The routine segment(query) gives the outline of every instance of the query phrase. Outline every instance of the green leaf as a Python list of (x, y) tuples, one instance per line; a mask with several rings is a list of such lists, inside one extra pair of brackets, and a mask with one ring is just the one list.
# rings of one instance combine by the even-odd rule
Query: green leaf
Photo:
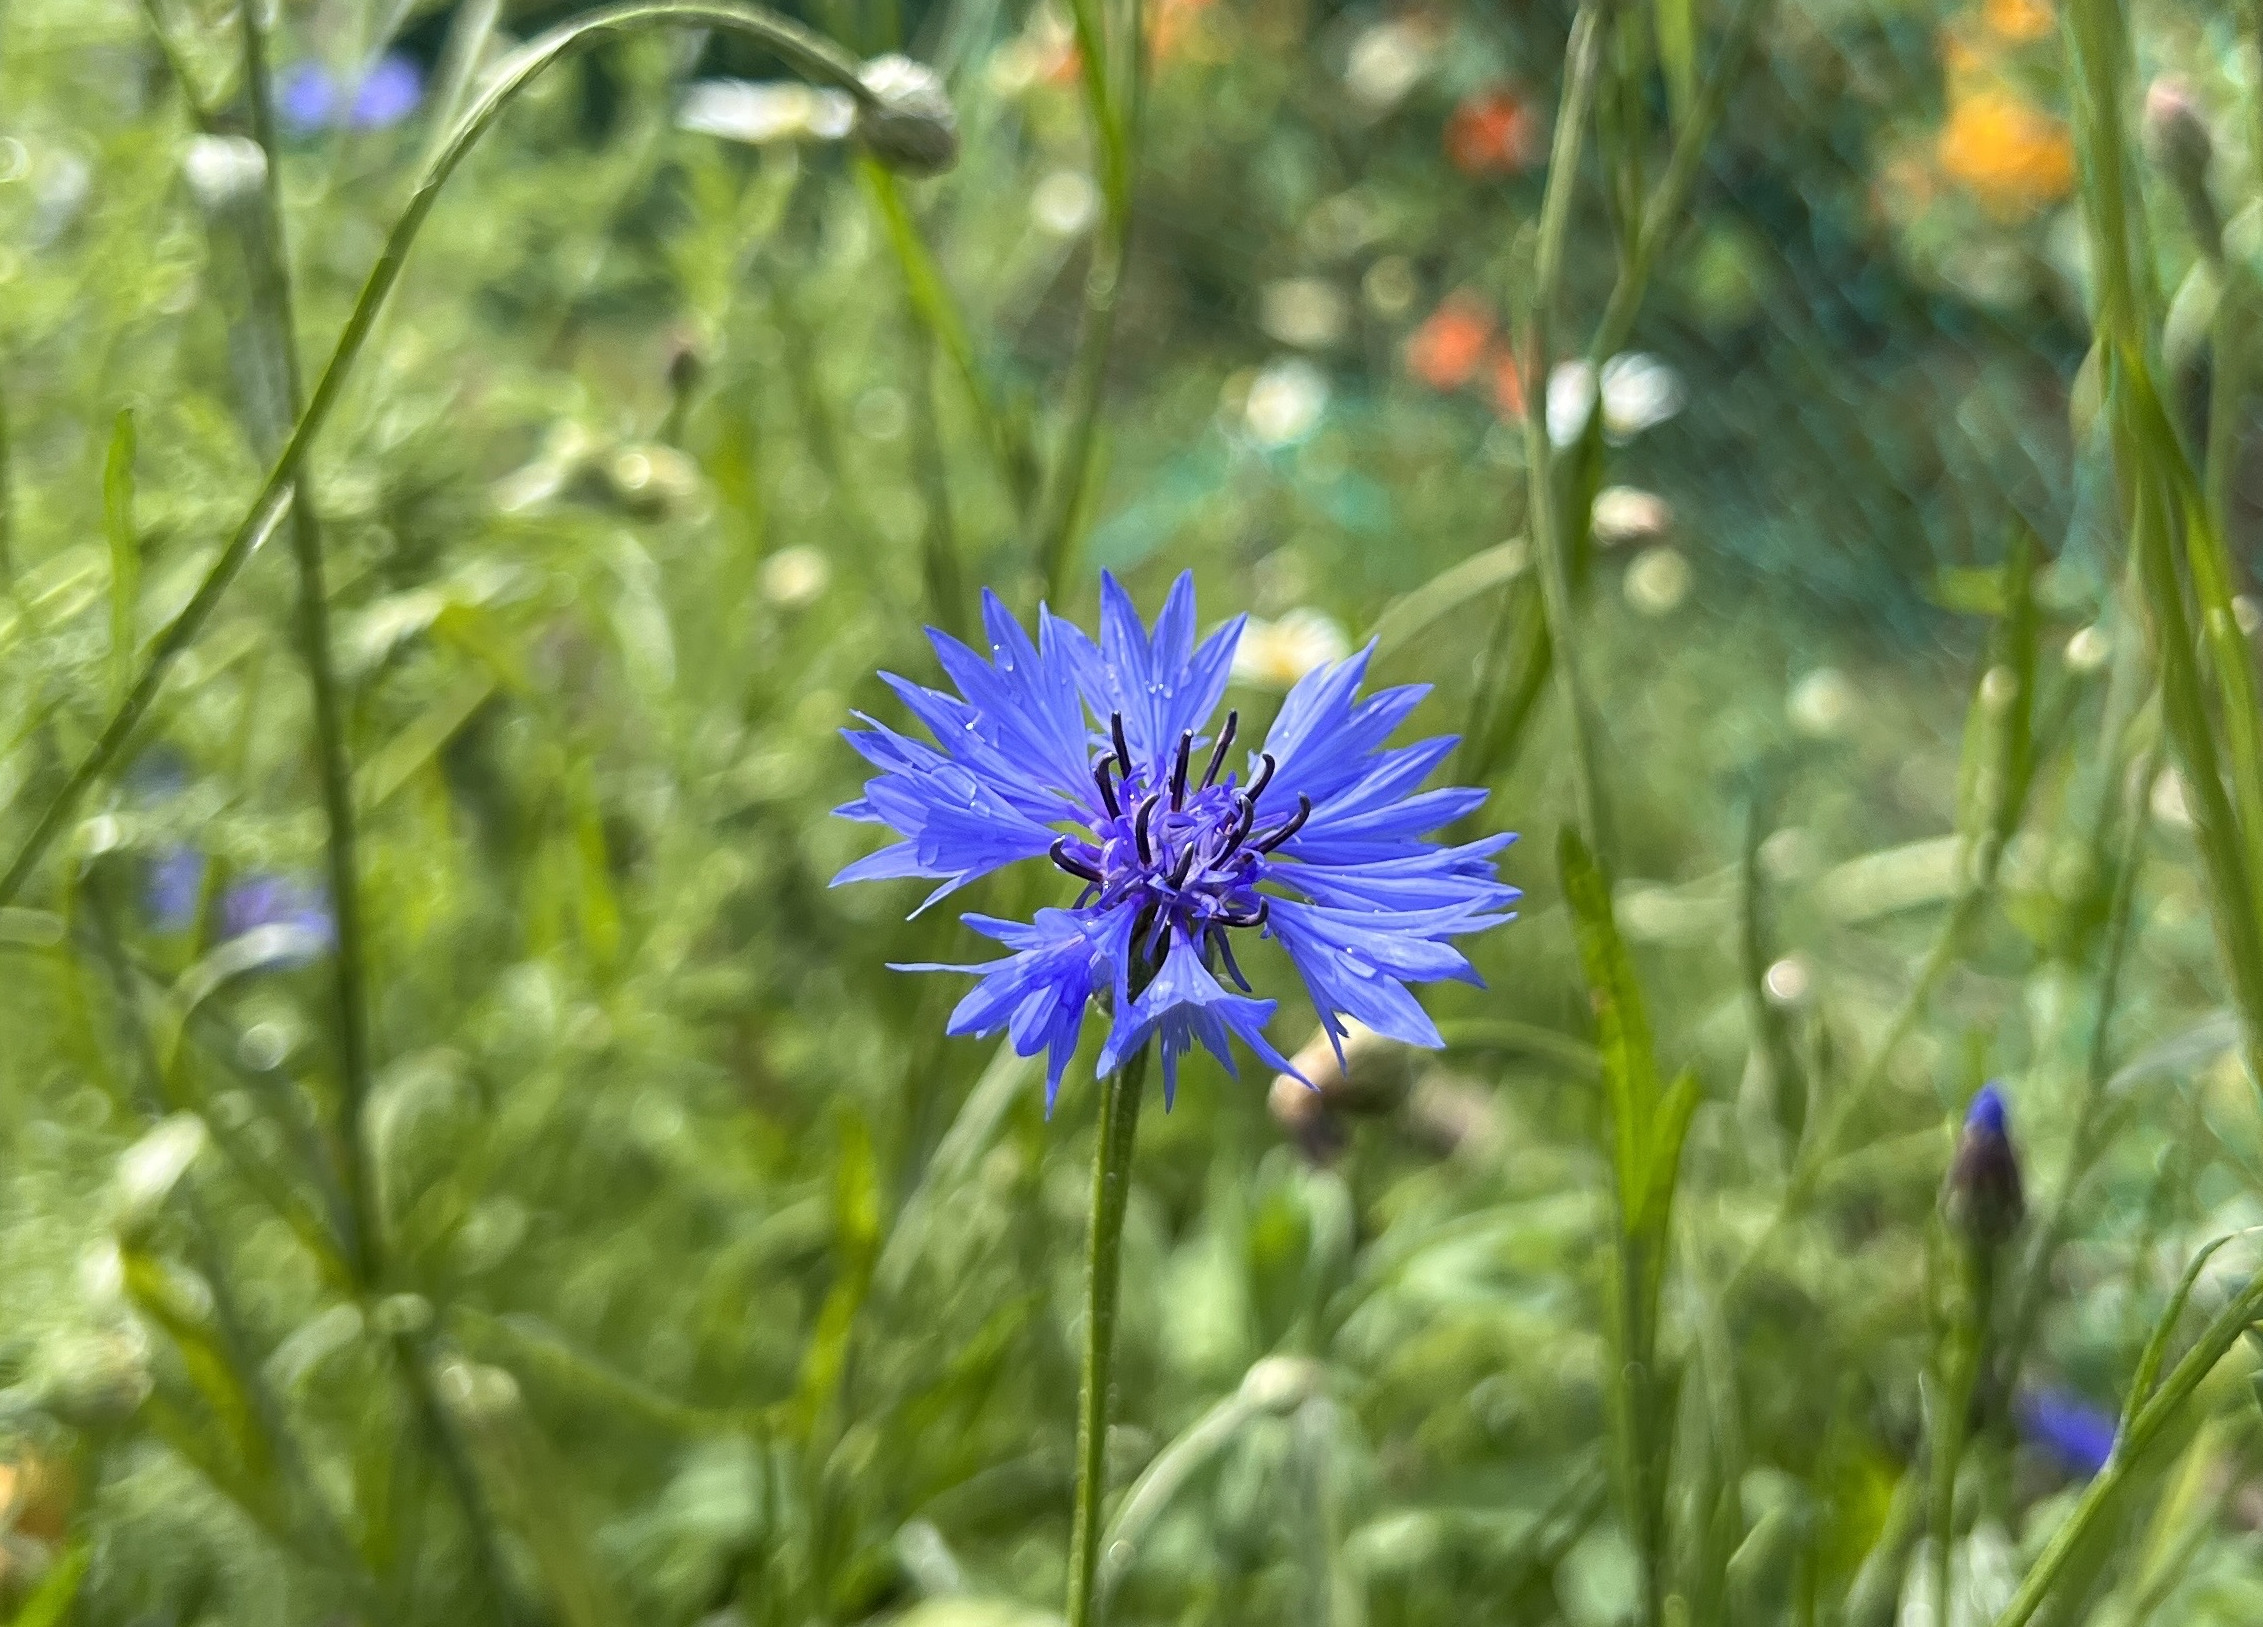
[(1599, 1048), (1612, 1126), (1614, 1173), (1621, 1204), (1631, 1215), (1646, 1185), (1651, 1127), (1660, 1099), (1660, 1085), (1640, 989), (1613, 914), (1609, 885), (1576, 832), (1566, 827), (1559, 837), (1559, 865), (1599, 1030)]
[(135, 631), (140, 589), (140, 557), (134, 522), (136, 433), (133, 410), (125, 407), (117, 414), (105, 462), (102, 482), (105, 524), (111, 560), (111, 653), (113, 701), (122, 697), (132, 681), (136, 640)]
[(1462, 606), (1522, 576), (1530, 567), (1530, 548), (1521, 536), (1473, 554), (1387, 606), (1371, 628), (1370, 635), (1376, 646), (1374, 659), (1380, 661)]
[(36, 1589), (13, 1618), (13, 1627), (58, 1627), (69, 1618), (91, 1558), (91, 1551), (84, 1542), (74, 1541), (50, 1568)]

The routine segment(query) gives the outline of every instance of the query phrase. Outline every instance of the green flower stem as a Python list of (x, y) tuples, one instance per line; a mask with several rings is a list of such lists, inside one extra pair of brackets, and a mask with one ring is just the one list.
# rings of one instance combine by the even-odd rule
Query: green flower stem
[(1097, 1577), (1105, 1484), (1106, 1441), (1118, 1303), (1121, 1239), (1128, 1198), (1136, 1130), (1152, 1043), (1143, 1045), (1103, 1083), (1099, 1137), (1094, 1160), (1087, 1266), (1085, 1346), (1081, 1373), (1075, 1493), (1066, 1616), (1067, 1627), (1092, 1627), (1099, 1620)]
[(2150, 819), (2150, 790), (2161, 769), (2162, 747), (2156, 742), (2129, 788), (2126, 830), (2104, 935), (2096, 1001), (2087, 1038), (2085, 1074), (2071, 1137), (2065, 1174), (2035, 1230), (2005, 1333), (2004, 1369), (2015, 1382), (2049, 1295), (2056, 1257), (2070, 1230), (2074, 1198), (2107, 1140), (2106, 1084), (2110, 1076), (2110, 1030), (2119, 995), (2121, 973), (2131, 935), (2136, 885)]
[(1068, 387), (1068, 423), (1038, 505), (1033, 550), (1044, 594), (1057, 602), (1064, 594), (1094, 454), (1100, 405), (1131, 246), (1137, 151), (1145, 99), (1146, 69), (1140, 0), (1129, 0), (1128, 38), (1120, 44), (1126, 61), (1121, 88), (1110, 87), (1111, 53), (1100, 0), (1072, 0), (1071, 13), (1081, 66), (1081, 84), (1100, 173), (1103, 210), (1085, 285), (1085, 303)]
[(172, 664), (195, 640), (247, 559), (280, 518), (309, 446), (328, 421), (421, 230), (449, 177), (511, 102), (556, 62), (605, 40), (663, 26), (707, 27), (746, 36), (766, 46), (804, 76), (846, 91), (862, 106), (874, 105), (854, 60), (824, 38), (765, 10), (728, 0), (632, 0), (576, 18), (535, 39), (503, 64), (431, 160), (379, 253), (324, 369), (250, 508), (181, 612), (156, 638), (135, 680), (87, 754), (42, 812), (0, 880), (0, 906), (12, 902), (86, 791), (116, 764), (155, 699)]
[(1547, 420), (1551, 317), (1560, 294), (1571, 198), (1577, 182), (1582, 139), (1595, 97), (1603, 18), (1601, 0), (1582, 0), (1567, 45), (1567, 66), (1542, 209), (1534, 287), (1525, 324), (1522, 353), (1525, 370), (1525, 434), (1529, 521), (1556, 681), (1571, 731), (1574, 787), (1579, 829), (1589, 849), (1607, 864), (1610, 851), (1592, 723), (1578, 665), (1568, 561), (1556, 507), (1553, 453)]
[(1997, 1277), (1997, 1248), (1993, 1242), (1981, 1242), (1956, 1250), (1960, 1289), (1957, 1311), (1946, 1340), (1930, 1430), (1930, 1517), (1932, 1582), (1937, 1620), (1948, 1622), (1953, 1573), (1956, 1485), (1967, 1437), (1967, 1423), (1979, 1377), (1986, 1370), (1992, 1307)]
[[(300, 642), (310, 688), (318, 774), (325, 814), (327, 875), (337, 943), (331, 960), (342, 1088), (337, 1122), (351, 1228), (345, 1251), (361, 1287), (368, 1289), (383, 1275), (380, 1230), (373, 1197), (376, 1182), (363, 1125), (372, 1072), (366, 969), (366, 938), (360, 899), (351, 767), (331, 646), (321, 529), (302, 470), (291, 478), (291, 539), (299, 583)], [(254, 139), (263, 152), (264, 197), (256, 239), (256, 313), (270, 330), (270, 347), (282, 360), (286, 410), (295, 422), (305, 410), (280, 183), (281, 148), (276, 136), (262, 0), (242, 0), (238, 7), (242, 76)]]

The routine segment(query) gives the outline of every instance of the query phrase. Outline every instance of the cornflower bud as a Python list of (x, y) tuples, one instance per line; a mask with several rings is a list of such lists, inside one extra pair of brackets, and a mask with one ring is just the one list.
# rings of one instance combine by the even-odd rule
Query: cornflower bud
[(2222, 258), (2221, 216), (2207, 181), (2213, 155), (2213, 139), (2189, 84), (2177, 76), (2164, 75), (2153, 80), (2146, 94), (2143, 122), (2145, 144), (2150, 155), (2175, 186), (2201, 248), (2211, 261)]
[(2005, 1100), (1999, 1086), (1991, 1081), (1976, 1094), (1969, 1108), (1944, 1193), (1944, 1207), (1952, 1224), (1970, 1241), (1980, 1248), (1993, 1248), (2008, 1239), (2022, 1221), (2024, 1207), (2018, 1157), (2009, 1133)]
[(929, 67), (899, 54), (889, 54), (865, 63), (859, 76), (875, 101), (860, 106), (854, 126), (855, 139), (887, 169), (917, 177), (933, 176), (954, 167), (960, 147), (956, 116), (939, 76)]

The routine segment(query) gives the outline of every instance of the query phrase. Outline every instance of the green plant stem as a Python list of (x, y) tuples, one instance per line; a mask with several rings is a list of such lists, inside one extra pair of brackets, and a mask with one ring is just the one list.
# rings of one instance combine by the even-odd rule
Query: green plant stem
[(246, 560), (279, 520), (308, 448), (330, 418), (420, 231), (450, 176), (509, 104), (556, 62), (607, 39), (665, 26), (702, 26), (743, 35), (763, 44), (803, 75), (847, 92), (862, 108), (874, 102), (852, 59), (824, 38), (764, 10), (729, 0), (633, 0), (570, 20), (531, 42), (498, 68), (486, 88), (431, 159), (363, 285), (328, 362), (247, 513), (180, 613), (156, 638), (138, 676), (87, 754), (43, 811), (0, 879), (0, 907), (13, 901), (81, 798), (120, 758), (175, 660), (196, 639)]
[(0, 384), (0, 592), (12, 592), (16, 576), (14, 506), (14, 475), (7, 403), (4, 384)]
[(1993, 1627), (2026, 1627), (2049, 1596), (2062, 1570), (2081, 1550), (2092, 1529), (2175, 1415), (2263, 1309), (2263, 1273), (2256, 1275), (2224, 1308), (2155, 1392), (2147, 1390), (2148, 1373), (2186, 1300), (2182, 1293), (2173, 1299), (2156, 1333), (2107, 1463), (2089, 1484), (2071, 1515), (2063, 1522), (2027, 1574), (2013, 1600), (1997, 1618)]
[[(303, 468), (291, 477), (290, 530), (299, 584), (300, 645), (310, 690), (317, 771), (325, 815), (327, 879), (337, 938), (331, 961), (342, 1089), (337, 1122), (351, 1226), (345, 1249), (359, 1283), (366, 1290), (382, 1278), (382, 1246), (374, 1199), (376, 1180), (364, 1130), (372, 1066), (367, 990), (366, 937), (360, 896), (352, 770), (330, 637), (322, 534)], [(281, 146), (277, 139), (269, 75), (262, 0), (242, 0), (238, 7), (243, 83), (254, 138), (264, 154), (264, 205), (256, 238), (262, 267), (254, 306), (270, 331), (270, 349), (282, 359), (285, 408), (294, 422), (306, 412), (280, 185)]]
[(2069, 1233), (2075, 1196), (2105, 1143), (2111, 1029), (2134, 916), (2134, 899), (2150, 817), (2149, 793), (2162, 765), (2158, 743), (2147, 755), (2130, 793), (2125, 835), (2102, 944), (2097, 993), (2087, 1039), (2084, 1080), (2072, 1130), (2065, 1173), (2049, 1205), (2036, 1226), (2007, 1327), (2003, 1358), (2006, 1381), (2014, 1384), (2048, 1296), (2057, 1254)]
[(1075, 1490), (1066, 1614), (1067, 1627), (1093, 1627), (1099, 1619), (1097, 1577), (1105, 1491), (1106, 1442), (1119, 1295), (1121, 1239), (1129, 1193), (1136, 1131), (1152, 1042), (1143, 1045), (1104, 1082), (1093, 1170), (1086, 1281), (1086, 1328), (1080, 1387)]
[(1571, 199), (1577, 183), (1582, 138), (1595, 97), (1603, 18), (1601, 0), (1582, 0), (1567, 45), (1567, 66), (1542, 210), (1534, 287), (1524, 327), (1522, 357), (1526, 372), (1525, 433), (1529, 525), (1540, 582), (1555, 679), (1572, 735), (1573, 780), (1579, 830), (1591, 851), (1606, 865), (1611, 854), (1591, 720), (1579, 668), (1566, 549), (1556, 510), (1553, 451), (1547, 421), (1551, 318), (1560, 293)]
[(1930, 1489), (1931, 1555), (1936, 1621), (1947, 1622), (1954, 1616), (1949, 1603), (1952, 1588), (1956, 1482), (1962, 1459), (1973, 1396), (1986, 1365), (1988, 1339), (1997, 1273), (1996, 1249), (1992, 1243), (1976, 1243), (1957, 1250), (1961, 1289), (1955, 1323), (1950, 1332), (1931, 1427)]
[(1086, 280), (1084, 306), (1067, 394), (1067, 424), (1037, 507), (1033, 553), (1044, 595), (1057, 602), (1064, 594), (1094, 453), (1100, 407), (1122, 289), (1130, 259), (1139, 127), (1144, 107), (1146, 75), (1140, 6), (1130, 0), (1129, 40), (1124, 44), (1126, 86), (1120, 92), (1110, 89), (1110, 52), (1100, 0), (1072, 0), (1071, 11), (1081, 68), (1080, 81), (1094, 147), (1099, 160), (1103, 210)]
[[(1679, 130), (1665, 170), (1651, 194), (1586, 353), (1594, 367), (1618, 351), (1629, 336), (1661, 247), (1682, 220), (1705, 148), (1725, 114), (1729, 94), (1770, 0), (1740, 0), (1697, 102)], [(1530, 712), (1554, 665), (1545, 610), (1533, 618), (1506, 612), (1497, 628), (1487, 676), (1471, 699), (1470, 722), (1464, 730), (1465, 779), (1480, 782), (1514, 752)], [(1544, 419), (1547, 366), (1527, 353), (1526, 396), (1528, 419), (1536, 404)], [(1515, 635), (1525, 651), (1516, 665), (1512, 689), (1495, 704), (1511, 669), (1504, 643)], [(1558, 170), (1552, 157), (1550, 186)], [(1528, 471), (1532, 468), (1528, 425)]]

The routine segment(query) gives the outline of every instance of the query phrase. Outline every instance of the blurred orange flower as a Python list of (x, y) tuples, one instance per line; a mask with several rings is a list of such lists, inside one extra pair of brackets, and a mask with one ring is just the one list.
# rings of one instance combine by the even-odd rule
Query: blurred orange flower
[(1481, 298), (1465, 290), (1450, 295), (1422, 322), (1408, 340), (1405, 353), (1408, 370), (1423, 383), (1442, 392), (1457, 389), (1474, 377), (1483, 360), (1494, 331), (1494, 318)]
[(1505, 421), (1516, 422), (1523, 420), (1526, 410), (1526, 397), (1521, 360), (1513, 351), (1504, 346), (1494, 351), (1490, 359), (1491, 376), (1490, 381), (1494, 407), (1498, 415)]
[(2074, 182), (2074, 151), (2067, 127), (2006, 88), (1981, 88), (1959, 97), (1939, 138), (1938, 151), (1942, 172), (1971, 191), (1989, 212), (2008, 219), (2022, 217), (2068, 194)]
[(1984, 0), (1983, 15), (1988, 28), (2001, 39), (2017, 43), (2031, 42), (2048, 36), (2056, 27), (2056, 16), (2051, 0)]
[(1473, 177), (1518, 173), (1529, 167), (1540, 154), (1542, 142), (1541, 118), (1530, 102), (1513, 89), (1503, 88), (1469, 96), (1457, 107), (1447, 123), (1443, 140), (1447, 155), (1456, 168)]

